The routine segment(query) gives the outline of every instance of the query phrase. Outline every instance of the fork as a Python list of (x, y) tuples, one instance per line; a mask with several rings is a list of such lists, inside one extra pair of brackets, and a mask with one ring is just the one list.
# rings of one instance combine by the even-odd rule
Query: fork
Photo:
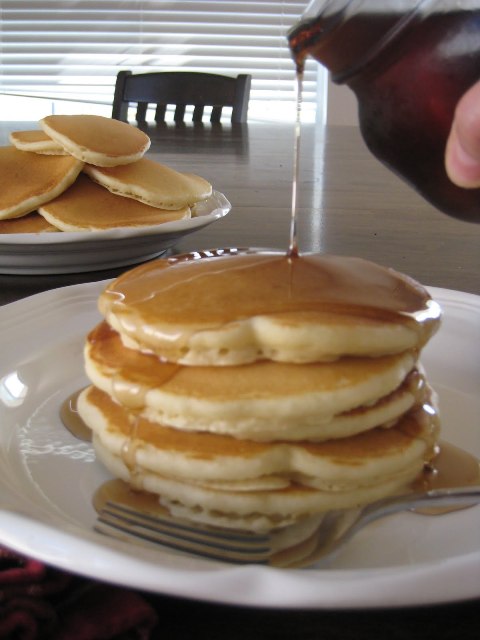
[(95, 527), (96, 531), (124, 541), (158, 545), (212, 559), (239, 564), (267, 564), (275, 566), (305, 566), (329, 559), (359, 531), (371, 522), (392, 514), (407, 510), (432, 509), (434, 513), (473, 506), (480, 502), (480, 486), (469, 486), (451, 489), (439, 489), (384, 498), (360, 508), (331, 511), (325, 514), (310, 540), (309, 552), (303, 556), (290, 558), (288, 551), (272, 551), (271, 534), (251, 533), (192, 522), (170, 516), (144, 512), (116, 502), (107, 502), (99, 513)]

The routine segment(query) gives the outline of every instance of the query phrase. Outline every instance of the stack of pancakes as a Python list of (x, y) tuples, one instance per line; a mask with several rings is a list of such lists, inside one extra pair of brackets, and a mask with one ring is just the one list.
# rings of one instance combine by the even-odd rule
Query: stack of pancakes
[(107, 287), (98, 300), (104, 320), (89, 334), (85, 348), (86, 371), (92, 385), (80, 394), (78, 412), (91, 429), (96, 453), (107, 468), (134, 488), (154, 493), (172, 514), (190, 520), (242, 530), (274, 532), (280, 540), (297, 541), (311, 534), (325, 512), (360, 505), (407, 489), (434, 455), (439, 423), (431, 391), (418, 363), (419, 352), (438, 327), (441, 310), (422, 287), (404, 275), (363, 260), (336, 256), (308, 255), (291, 257), (275, 252), (224, 250), (158, 260), (125, 273)]
[(53, 115), (40, 120), (41, 130), (13, 132), (10, 137), (11, 146), (0, 147), (0, 233), (36, 233), (46, 231), (96, 231), (113, 228), (150, 226), (191, 217), (195, 204), (208, 198), (212, 192), (211, 184), (199, 176), (178, 172), (167, 166), (143, 157), (150, 145), (150, 140), (144, 132), (123, 122), (95, 115)]

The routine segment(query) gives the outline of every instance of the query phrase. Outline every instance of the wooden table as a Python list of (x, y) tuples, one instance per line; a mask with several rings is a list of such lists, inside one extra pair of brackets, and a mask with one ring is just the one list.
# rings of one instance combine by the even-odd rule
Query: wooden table
[[(364, 147), (355, 127), (338, 127), (325, 130), (304, 125), (301, 146), (299, 201), (299, 242), (301, 251), (320, 251), (361, 256), (404, 271), (425, 284), (480, 294), (480, 226), (450, 218), (435, 210), (375, 160)], [(228, 216), (205, 229), (182, 239), (173, 250), (177, 252), (228, 246), (260, 246), (287, 248), (289, 240), (294, 127), (289, 125), (251, 123), (232, 128), (165, 128), (149, 130), (152, 140), (150, 156), (177, 169), (196, 172), (210, 180), (216, 189), (226, 194), (233, 206)], [(259, 640), (278, 638), (361, 640), (388, 637), (407, 640), (419, 634), (426, 638), (463, 640), (477, 637), (479, 601), (430, 607), (368, 611), (282, 611), (215, 605), (154, 595), (151, 599), (160, 612), (163, 628), (168, 628), (167, 636), (160, 628), (158, 637), (177, 640), (193, 637), (207, 640)], [(64, 275), (40, 276), (0, 275), (0, 305), (50, 288), (113, 277), (123, 269), (109, 271)], [(4, 145), (8, 130), (26, 126), (10, 124), (0, 130)]]

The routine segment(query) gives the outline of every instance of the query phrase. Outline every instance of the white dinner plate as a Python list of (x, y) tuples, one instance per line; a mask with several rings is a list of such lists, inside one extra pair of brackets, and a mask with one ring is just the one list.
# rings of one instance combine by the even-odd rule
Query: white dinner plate
[[(0, 542), (55, 566), (94, 578), (157, 592), (215, 602), (258, 606), (323, 608), (376, 607), (442, 603), (480, 596), (480, 506), (440, 516), (425, 516), (408, 513), (394, 515), (365, 529), (339, 554), (329, 568), (284, 570), (261, 566), (235, 566), (184, 555), (163, 548), (149, 549), (107, 538), (91, 530), (96, 517), (91, 502), (93, 491), (109, 477), (95, 458), (90, 444), (75, 439), (64, 429), (59, 418), (59, 407), (65, 398), (88, 382), (83, 374), (82, 349), (85, 334), (99, 319), (95, 304), (103, 283), (92, 283), (46, 292), (0, 308)], [(443, 438), (480, 456), (480, 354), (480, 296), (432, 287), (432, 295), (444, 306), (444, 324), (424, 352), (423, 363), (441, 398)]]
[(193, 210), (194, 215), (189, 219), (169, 222), (154, 226), (133, 228), (121, 228), (102, 231), (14, 234), (0, 234), (0, 273), (33, 275), (52, 274), (62, 274), (94, 271), (132, 265), (161, 255), (181, 237), (196, 231), (227, 215), (232, 207), (223, 193), (214, 191), (211, 197), (195, 206)]

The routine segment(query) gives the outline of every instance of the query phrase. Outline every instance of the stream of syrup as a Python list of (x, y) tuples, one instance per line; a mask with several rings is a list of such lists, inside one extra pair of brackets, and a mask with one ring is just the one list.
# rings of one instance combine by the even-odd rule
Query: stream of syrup
[(294, 136), (293, 171), (292, 188), (291, 218), (290, 227), (290, 238), (288, 252), (288, 258), (298, 257), (298, 191), (299, 177), (300, 155), (301, 127), (302, 96), (303, 78), (303, 68), (297, 66), (296, 79), (296, 112)]

